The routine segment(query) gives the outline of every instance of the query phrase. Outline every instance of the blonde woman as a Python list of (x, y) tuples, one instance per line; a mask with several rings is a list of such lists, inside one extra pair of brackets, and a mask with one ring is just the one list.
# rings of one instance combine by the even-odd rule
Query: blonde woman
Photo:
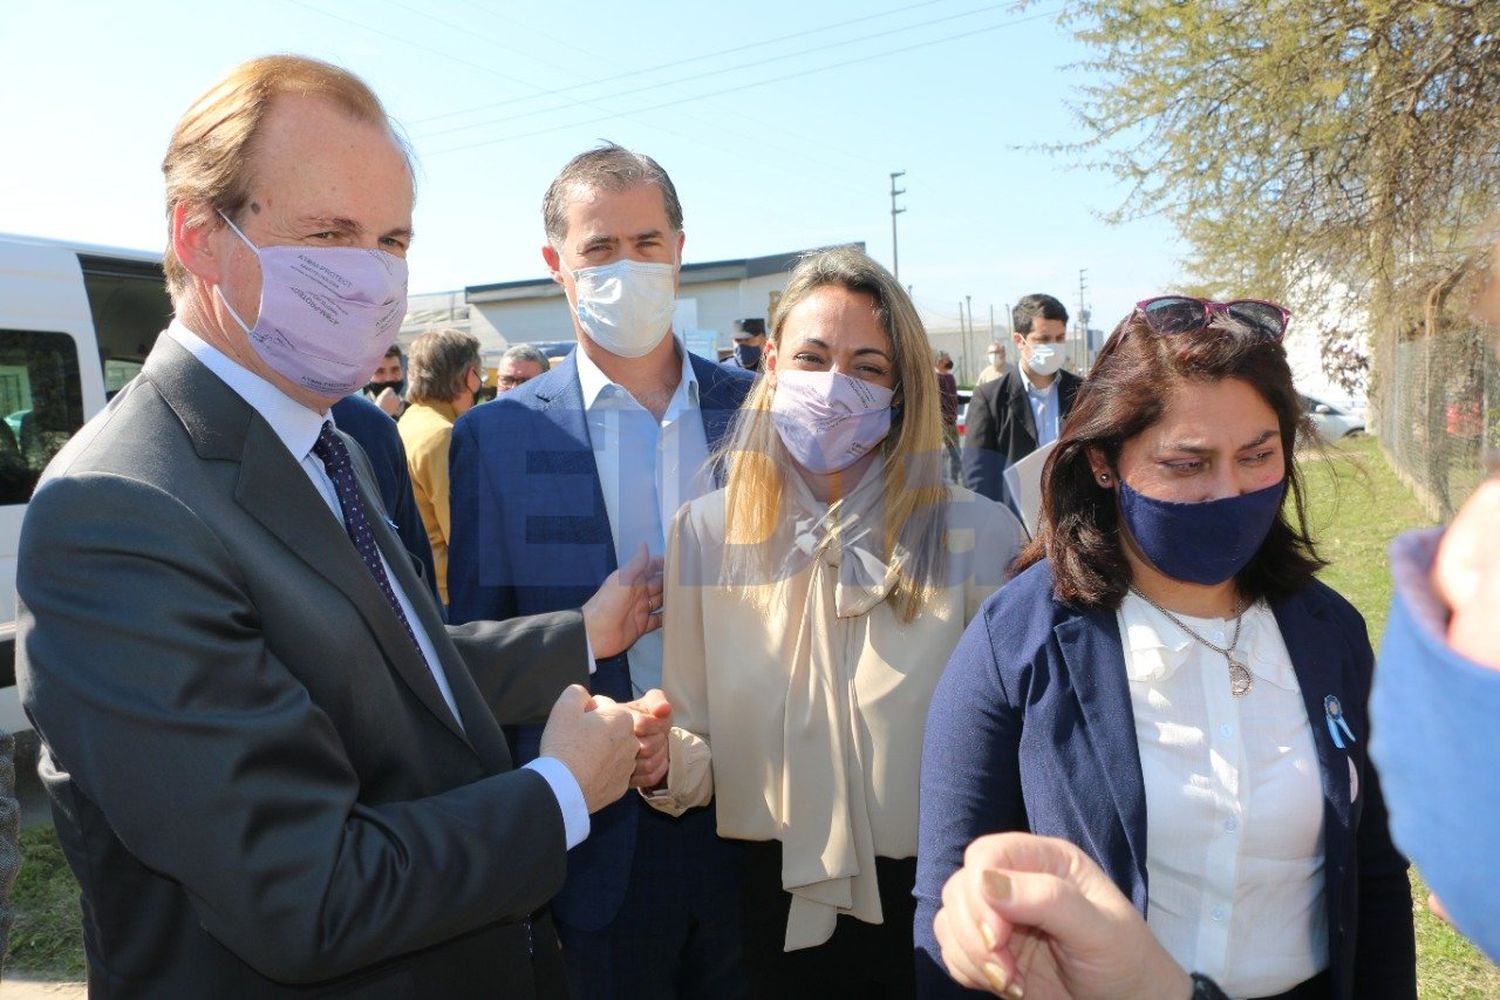
[(927, 706), (943, 664), (981, 602), (999, 586), (1023, 539), (1019, 523), (999, 505), (941, 481), (942, 428), (928, 339), (908, 297), (888, 272), (859, 250), (844, 248), (807, 256), (797, 267), (780, 304), (765, 352), (765, 366), (724, 453), (726, 488), (686, 505), (675, 520), (667, 556), (664, 687), (674, 710), (666, 779), (648, 801), (669, 814), (715, 801), (719, 835), (746, 843), (741, 928), (753, 996), (910, 996), (913, 991), (912, 904), (920, 747)]

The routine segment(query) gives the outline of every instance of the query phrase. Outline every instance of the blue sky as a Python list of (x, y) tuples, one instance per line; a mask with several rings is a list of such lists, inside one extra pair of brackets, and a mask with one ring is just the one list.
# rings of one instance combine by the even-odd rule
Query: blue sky
[(540, 202), (548, 182), (568, 157), (605, 137), (651, 154), (672, 174), (686, 210), (686, 262), (745, 257), (860, 239), (888, 266), (891, 260), (890, 171), (901, 169), (900, 274), (931, 325), (956, 326), (959, 300), (971, 295), (977, 327), (1027, 291), (1050, 291), (1076, 310), (1079, 268), (1087, 268), (1094, 325), (1109, 329), (1136, 300), (1181, 280), (1182, 244), (1159, 219), (1107, 228), (1096, 215), (1117, 206), (1122, 191), (1105, 175), (1027, 147), (1085, 138), (1066, 106), (1088, 73), (1068, 67), (1089, 55), (1055, 20), (1060, 0), (1017, 13), (1010, 4), (965, 0), (765, 0), (742, 4), (665, 2), (543, 4), (465, 0), (266, 0), (256, 4), (169, 0), (142, 4), (9, 0), (0, 6), (0, 123), (7, 141), (0, 163), (0, 231), (152, 249), (165, 242), (159, 164), (173, 122), (193, 98), (240, 59), (291, 50), (337, 62), (368, 80), (413, 140), (420, 167), (410, 289), (421, 292), (542, 276)]

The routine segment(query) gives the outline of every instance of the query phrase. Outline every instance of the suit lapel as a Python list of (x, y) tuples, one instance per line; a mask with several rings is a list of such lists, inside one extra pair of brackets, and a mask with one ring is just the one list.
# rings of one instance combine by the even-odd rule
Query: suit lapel
[[(1059, 624), (1055, 630), (1068, 671), (1068, 677), (1088, 725), (1079, 728), (1082, 738), (1089, 744), (1098, 767), (1099, 782), (1110, 791), (1118, 823), (1123, 827), (1131, 855), (1131, 864), (1141, 886), (1146, 883), (1146, 807), (1143, 775), (1118, 625), (1112, 611), (1088, 612)], [(1076, 783), (1079, 789), (1089, 787), (1086, 779)]]
[(1025, 442), (1026, 446), (1018, 451), (1013, 449), (1011, 453), (1023, 457), (1036, 449), (1038, 436), (1034, 416), (1027, 393), (1025, 375), (1018, 370), (1008, 393), (1008, 403), (1012, 412), (1012, 423), (1024, 431), (1026, 438)]
[(703, 361), (694, 356), (690, 358), (699, 383), (700, 396), (699, 401), (708, 451), (711, 456), (720, 446), (748, 392), (750, 381), (734, 377), (720, 370), (719, 366)]
[[(253, 418), (246, 436), (235, 497), (243, 509), (279, 538), (289, 549), (351, 601), (375, 636), (385, 657), (421, 702), (461, 740), (464, 736), (440, 692), (431, 672), (342, 526), (299, 466), (263, 419)], [(382, 508), (360, 475), (360, 491), (378, 544), (383, 530), (389, 531), (379, 513)], [(409, 568), (392, 559), (389, 548), (382, 545), (395, 572)], [(424, 588), (401, 582), (409, 596)]]
[(553, 391), (548, 395), (538, 394), (544, 418), (534, 421), (535, 444), (530, 447), (533, 452), (564, 456), (568, 466), (585, 461), (592, 471), (585, 488), (592, 491), (592, 509), (595, 513), (591, 528), (591, 537), (605, 539), (602, 556), (590, 569), (599, 570), (596, 579), (601, 582), (618, 567), (615, 542), (605, 503), (597, 461), (589, 430), (581, 386), (577, 372), (576, 349), (553, 370), (557, 377), (552, 380)]
[[(1325, 804), (1325, 853), (1331, 868), (1340, 868), (1353, 834), (1353, 804), (1351, 799), (1350, 766), (1354, 748), (1340, 749), (1334, 745), (1326, 721), (1325, 699), (1330, 696), (1352, 704), (1345, 682), (1349, 653), (1343, 641), (1344, 633), (1326, 614), (1326, 607), (1311, 599), (1313, 592), (1310, 588), (1273, 609), (1294, 669), (1308, 715), (1320, 768)], [(1356, 738), (1364, 739), (1367, 734), (1356, 732)]]

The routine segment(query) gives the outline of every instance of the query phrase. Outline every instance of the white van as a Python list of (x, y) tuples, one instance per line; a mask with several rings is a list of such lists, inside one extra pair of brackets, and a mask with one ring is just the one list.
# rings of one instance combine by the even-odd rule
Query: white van
[(106, 404), (107, 399), (138, 373), (158, 333), (165, 328), (172, 314), (159, 254), (0, 234), (0, 727), (13, 733), (31, 729), (20, 707), (15, 682), (16, 559), (22, 518), (40, 473), (63, 443)]

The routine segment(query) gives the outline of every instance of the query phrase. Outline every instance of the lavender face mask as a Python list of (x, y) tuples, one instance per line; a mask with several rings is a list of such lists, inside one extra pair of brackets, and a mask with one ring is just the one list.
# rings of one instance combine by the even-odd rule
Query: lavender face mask
[(779, 369), (771, 409), (774, 426), (787, 450), (803, 468), (818, 475), (844, 470), (877, 446), (890, 433), (894, 391), (841, 373)]
[(253, 328), (246, 324), (215, 285), (215, 292), (248, 336), (252, 347), (269, 367), (298, 386), (325, 397), (340, 398), (364, 386), (394, 340), (406, 312), (407, 264), (404, 259), (382, 251), (352, 247), (282, 246), (256, 247), (227, 216), (222, 216), (230, 227), (256, 254), (261, 267), (262, 283), (259, 315)]

